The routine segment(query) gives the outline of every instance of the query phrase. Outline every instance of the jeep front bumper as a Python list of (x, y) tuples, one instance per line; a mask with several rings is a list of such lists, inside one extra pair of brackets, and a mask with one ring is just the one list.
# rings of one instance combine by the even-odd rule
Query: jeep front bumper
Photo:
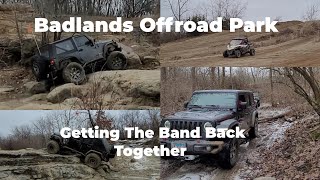
[(187, 148), (185, 154), (190, 155), (212, 154), (216, 154), (220, 152), (223, 149), (224, 143), (223, 141), (216, 141), (198, 140), (169, 140), (165, 141), (161, 141), (160, 144), (160, 145), (164, 145), (166, 147), (170, 149), (174, 147), (178, 147), (176, 146), (178, 143), (179, 147)]

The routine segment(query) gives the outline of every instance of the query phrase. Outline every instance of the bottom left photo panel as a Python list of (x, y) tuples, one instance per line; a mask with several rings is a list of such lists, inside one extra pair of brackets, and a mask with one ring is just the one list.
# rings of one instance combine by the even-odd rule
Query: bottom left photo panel
[[(154, 155), (144, 156), (142, 150), (159, 146), (159, 139), (158, 132), (161, 118), (159, 110), (60, 110), (21, 111), (13, 110), (11, 111), (0, 111), (0, 179), (115, 179), (160, 179), (160, 157)], [(148, 135), (142, 133), (150, 131)]]

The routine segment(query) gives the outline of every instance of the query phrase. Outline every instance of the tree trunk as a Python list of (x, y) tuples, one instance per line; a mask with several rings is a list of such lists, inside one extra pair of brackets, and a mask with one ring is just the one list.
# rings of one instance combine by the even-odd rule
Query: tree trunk
[(197, 84), (196, 79), (196, 71), (195, 67), (192, 67), (191, 70), (191, 74), (192, 86), (192, 90), (193, 92), (196, 88), (196, 82)]
[(270, 68), (269, 73), (270, 87), (271, 93), (270, 91), (271, 105), (274, 106), (274, 102), (273, 91), (274, 88), (273, 83), (273, 79), (272, 68)]

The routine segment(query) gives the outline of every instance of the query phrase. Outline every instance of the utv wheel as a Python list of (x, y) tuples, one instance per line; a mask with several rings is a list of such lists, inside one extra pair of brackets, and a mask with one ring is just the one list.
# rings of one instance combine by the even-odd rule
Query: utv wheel
[(113, 52), (111, 52), (109, 56), (107, 58), (107, 65), (108, 69), (113, 70), (122, 70), (126, 68), (127, 64), (127, 59), (124, 54), (120, 53), (122, 52), (115, 51)]
[(220, 152), (219, 156), (219, 160), (218, 162), (220, 166), (224, 169), (230, 169), (233, 167), (234, 167), (238, 160), (239, 150), (239, 144), (237, 139), (235, 138), (231, 139), (226, 140), (223, 150)]
[(258, 122), (256, 118), (255, 120), (254, 125), (255, 126), (251, 128), (248, 133), (249, 133), (249, 138), (252, 139), (256, 138), (258, 135)]
[(77, 84), (81, 84), (85, 81), (86, 77), (84, 68), (78, 63), (74, 62), (71, 62), (64, 68), (62, 73), (63, 79), (66, 83), (73, 83), (79, 85)]
[(38, 82), (39, 81), (46, 79), (48, 77), (46, 77), (48, 69), (48, 59), (46, 57), (42, 56), (37, 56), (32, 59), (32, 71)]
[(253, 56), (255, 56), (255, 49), (251, 49), (250, 51), (250, 55)]
[(59, 142), (53, 141), (55, 140), (50, 140), (48, 144), (47, 145), (47, 150), (49, 154), (56, 154), (60, 151), (60, 147), (58, 143)]
[(235, 53), (236, 58), (240, 58), (241, 56), (242, 55), (240, 50), (236, 50)]
[(225, 58), (227, 58), (229, 56), (227, 51), (224, 51), (223, 56)]
[(101, 157), (95, 153), (92, 153), (88, 154), (85, 158), (85, 164), (92, 168), (94, 168), (94, 169), (100, 166), (101, 162)]

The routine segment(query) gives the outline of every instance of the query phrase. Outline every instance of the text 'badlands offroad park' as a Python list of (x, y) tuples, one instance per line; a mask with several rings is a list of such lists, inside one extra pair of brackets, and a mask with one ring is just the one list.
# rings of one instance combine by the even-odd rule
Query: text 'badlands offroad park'
[(0, 179), (95, 179), (208, 180), (319, 180), (320, 174), (320, 0), (147, 0), (0, 0)]

